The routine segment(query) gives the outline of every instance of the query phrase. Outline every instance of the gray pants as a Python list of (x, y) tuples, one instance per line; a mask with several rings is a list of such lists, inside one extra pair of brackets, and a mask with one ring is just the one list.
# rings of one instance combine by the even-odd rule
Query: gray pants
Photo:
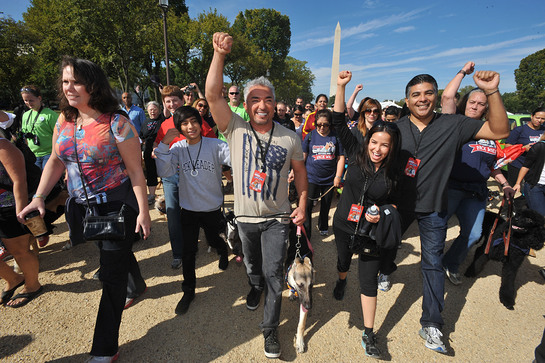
[(239, 234), (241, 239), (246, 269), (249, 280), (249, 284), (253, 287), (261, 290), (265, 289), (264, 317), (260, 327), (263, 331), (277, 328), (279, 323), (283, 286), (284, 281), (283, 276), (283, 265), (287, 249), (289, 230), (289, 224), (283, 224), (274, 219), (266, 222), (256, 223), (238, 223)]

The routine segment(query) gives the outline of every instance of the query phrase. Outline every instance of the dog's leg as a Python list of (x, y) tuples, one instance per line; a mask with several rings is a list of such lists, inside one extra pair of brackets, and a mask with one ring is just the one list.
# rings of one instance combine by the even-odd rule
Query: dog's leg
[(499, 293), (500, 302), (509, 310), (514, 310), (515, 300), (516, 295), (515, 286), (515, 281), (516, 275), (525, 257), (521, 252), (511, 250), (507, 261), (504, 262), (502, 268), (501, 285)]
[(306, 320), (308, 312), (309, 311), (302, 306), (304, 305), (300, 305), (300, 312), (299, 319), (296, 336), (296, 341), (295, 346), (298, 353), (303, 353), (305, 352), (304, 331), (305, 333)]

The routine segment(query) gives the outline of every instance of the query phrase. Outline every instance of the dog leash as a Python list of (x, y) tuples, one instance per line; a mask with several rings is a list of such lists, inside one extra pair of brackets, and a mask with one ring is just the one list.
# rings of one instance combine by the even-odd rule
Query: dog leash
[(512, 229), (512, 224), (513, 202), (509, 199), (504, 197), (501, 204), (492, 228), (490, 232), (484, 254), (488, 255), (492, 242), (492, 238), (496, 228), (503, 208), (507, 199), (508, 203), (508, 217), (507, 221), (506, 221), (509, 225), (507, 233), (507, 237), (505, 231), (503, 232), (504, 252), (504, 256), (507, 256), (510, 242), (510, 238)]
[(314, 255), (314, 251), (306, 233), (304, 226), (297, 226), (297, 230), (296, 234), (297, 238), (296, 247), (296, 252), (295, 257), (300, 259), (302, 262), (306, 256), (301, 256), (300, 250), (301, 246), (301, 244), (300, 240), (302, 236), (303, 233), (308, 244), (307, 245), (308, 247), (310, 252)]
[(307, 199), (313, 201), (319, 201), (332, 190), (335, 186), (334, 185), (332, 186), (324, 193), (319, 197), (317, 198), (312, 198), (308, 197)]

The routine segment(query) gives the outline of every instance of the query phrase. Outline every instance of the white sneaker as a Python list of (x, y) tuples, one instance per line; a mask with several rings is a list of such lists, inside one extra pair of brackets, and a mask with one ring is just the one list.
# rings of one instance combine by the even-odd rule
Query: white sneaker
[(391, 287), (391, 283), (389, 277), (389, 275), (385, 275), (381, 273), (378, 278), (378, 289), (385, 292), (389, 291)]
[(116, 361), (119, 357), (119, 352), (118, 352), (113, 356), (91, 356), (91, 358), (86, 362), (92, 362), (90, 363), (97, 362), (95, 363), (102, 362), (112, 362)]
[(419, 330), (419, 334), (422, 338), (426, 340), (425, 346), (430, 349), (437, 352), (441, 353), (445, 353), (447, 352), (446, 348), (441, 339), (442, 335), (441, 331), (437, 328), (433, 327), (424, 327)]

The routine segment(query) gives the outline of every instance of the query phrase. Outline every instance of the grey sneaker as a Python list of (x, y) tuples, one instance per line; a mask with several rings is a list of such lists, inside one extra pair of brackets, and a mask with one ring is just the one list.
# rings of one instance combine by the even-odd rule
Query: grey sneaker
[(365, 355), (374, 358), (379, 359), (380, 357), (381, 353), (380, 351), (376, 345), (376, 336), (372, 333), (371, 336), (366, 335), (363, 331), (361, 343), (362, 346), (365, 350)]
[(461, 274), (459, 273), (450, 272), (448, 268), (444, 267), (443, 268), (447, 277), (451, 283), (455, 285), (459, 285), (462, 283), (461, 278)]
[(268, 332), (263, 334), (265, 335), (264, 348), (265, 356), (268, 358), (279, 358), (281, 354), (281, 350), (279, 341), (277, 336), (277, 332), (276, 329), (273, 329)]
[(173, 260), (171, 264), (171, 268), (174, 269), (179, 269), (182, 265), (182, 259), (178, 259), (177, 258), (173, 259)]
[(381, 273), (378, 278), (378, 289), (385, 292), (389, 291), (391, 288), (391, 283), (389, 277), (389, 275), (385, 275)]
[(437, 352), (442, 353), (447, 353), (446, 348), (441, 339), (442, 335), (441, 331), (437, 328), (433, 327), (424, 327), (419, 330), (419, 335), (426, 341), (425, 346), (430, 349)]

